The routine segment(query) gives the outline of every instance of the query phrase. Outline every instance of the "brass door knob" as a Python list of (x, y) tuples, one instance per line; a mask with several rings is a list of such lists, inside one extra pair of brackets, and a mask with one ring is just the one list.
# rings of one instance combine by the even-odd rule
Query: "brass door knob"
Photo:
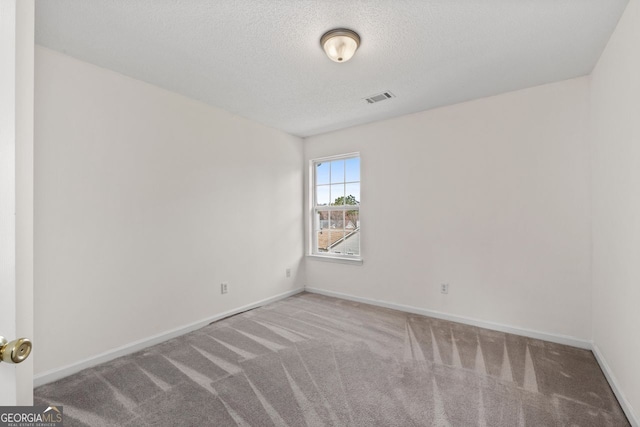
[(4, 337), (0, 336), (0, 361), (8, 363), (21, 363), (31, 354), (32, 344), (30, 340), (26, 338), (21, 338), (8, 342)]

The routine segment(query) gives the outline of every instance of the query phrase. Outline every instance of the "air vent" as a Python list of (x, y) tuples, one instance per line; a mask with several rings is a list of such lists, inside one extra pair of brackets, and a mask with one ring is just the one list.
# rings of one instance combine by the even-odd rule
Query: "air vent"
[(394, 94), (389, 91), (387, 91), (382, 93), (374, 95), (364, 99), (370, 104), (371, 104), (387, 100), (388, 99), (393, 98), (396, 96)]

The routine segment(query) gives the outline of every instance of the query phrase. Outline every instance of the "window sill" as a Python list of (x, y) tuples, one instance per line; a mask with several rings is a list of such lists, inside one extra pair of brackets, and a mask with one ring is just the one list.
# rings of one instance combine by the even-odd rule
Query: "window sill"
[(316, 261), (330, 262), (347, 264), (354, 265), (363, 265), (363, 258), (352, 258), (342, 257), (330, 256), (311, 254), (307, 254), (307, 258)]

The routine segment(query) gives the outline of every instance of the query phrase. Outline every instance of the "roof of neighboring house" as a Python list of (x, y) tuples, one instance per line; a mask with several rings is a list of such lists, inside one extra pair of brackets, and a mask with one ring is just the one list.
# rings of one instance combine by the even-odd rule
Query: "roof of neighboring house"
[(345, 230), (341, 229), (326, 229), (321, 230), (318, 234), (317, 238), (318, 250), (327, 250), (333, 246), (339, 243), (343, 237), (347, 239), (358, 232), (360, 229), (350, 230), (346, 230), (346, 237), (345, 234)]

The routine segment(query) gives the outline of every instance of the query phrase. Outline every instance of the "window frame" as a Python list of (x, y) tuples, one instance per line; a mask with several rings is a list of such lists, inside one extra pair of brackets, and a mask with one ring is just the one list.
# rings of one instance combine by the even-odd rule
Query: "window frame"
[[(362, 249), (361, 240), (359, 243), (359, 253), (355, 255), (331, 253), (327, 253), (318, 251), (317, 232), (318, 225), (316, 221), (317, 212), (322, 211), (339, 211), (344, 212), (358, 210), (358, 223), (361, 223), (361, 201), (356, 205), (318, 205), (316, 192), (317, 186), (317, 164), (339, 160), (346, 160), (355, 158), (359, 159), (360, 167), (358, 181), (360, 188), (360, 200), (362, 197), (362, 160), (359, 152), (352, 152), (338, 155), (316, 158), (309, 160), (309, 206), (310, 206), (308, 219), (309, 223), (309, 241), (308, 256), (323, 260), (353, 263), (362, 263)], [(352, 183), (356, 181), (346, 181), (346, 175), (342, 184)], [(357, 225), (358, 233), (361, 233), (360, 227)], [(348, 197), (345, 192), (344, 197)]]

